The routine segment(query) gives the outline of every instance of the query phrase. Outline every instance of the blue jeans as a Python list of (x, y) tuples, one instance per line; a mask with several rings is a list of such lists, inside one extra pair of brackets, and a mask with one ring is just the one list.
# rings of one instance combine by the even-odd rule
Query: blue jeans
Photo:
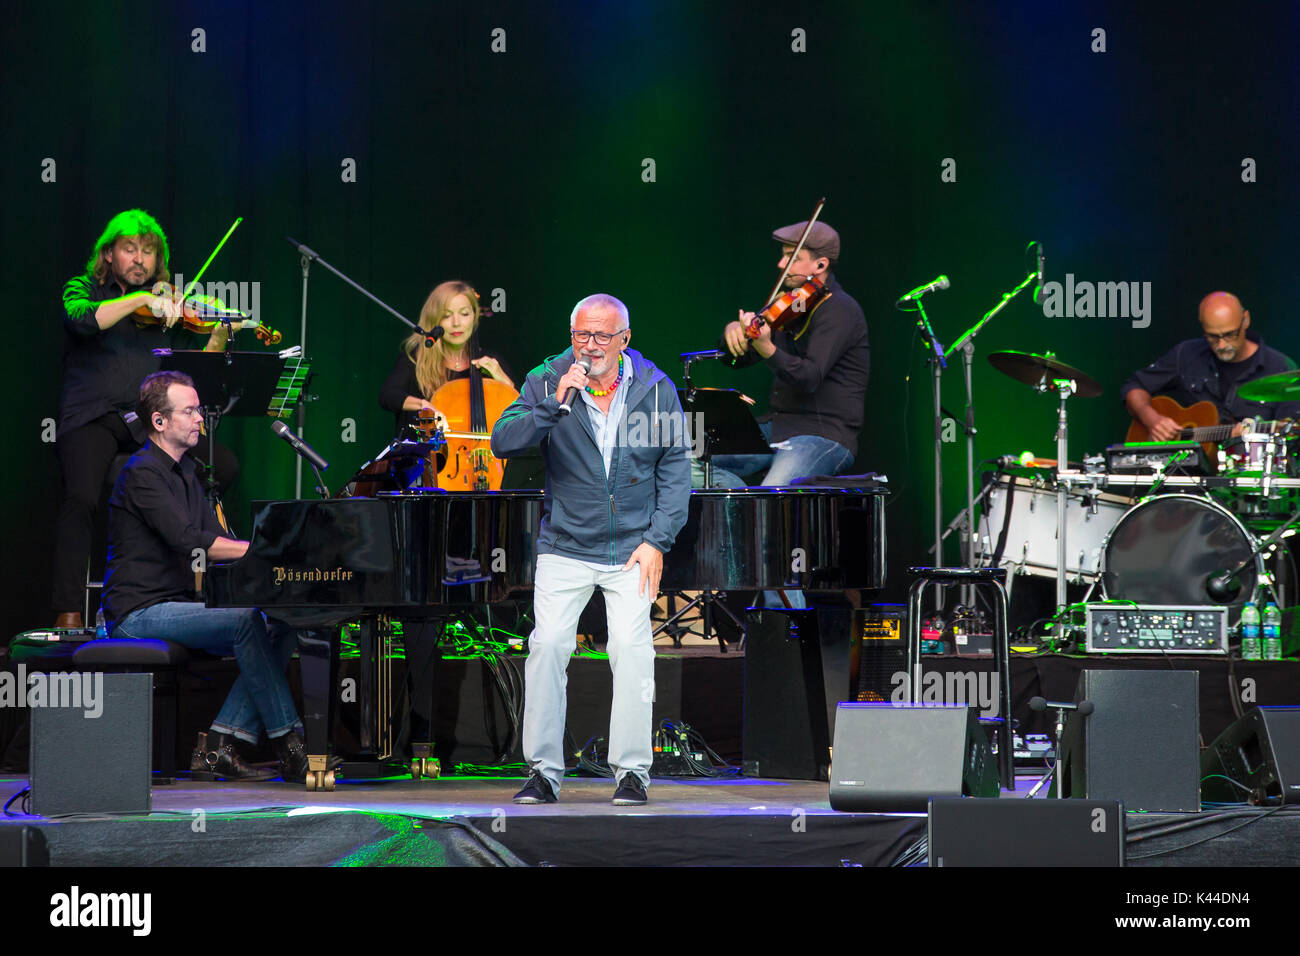
[(284, 673), (297, 645), (297, 632), (282, 622), (268, 620), (260, 611), (250, 608), (210, 608), (198, 602), (165, 602), (131, 612), (114, 627), (113, 638), (166, 640), (186, 647), (235, 657), (240, 673), (211, 727), (216, 732), (230, 735), (255, 744), (262, 729), (273, 739), (301, 726)]
[[(745, 482), (740, 478), (767, 469), (759, 484), (763, 486), (782, 486), (799, 477), (837, 474), (850, 466), (855, 457), (847, 448), (827, 438), (811, 435), (799, 435), (780, 442), (781, 447), (768, 454), (722, 455), (713, 457), (713, 488), (745, 487)], [(692, 459), (693, 486), (702, 487), (702, 468), (697, 459)], [(764, 437), (770, 441), (772, 428), (770, 422), (759, 424)]]
[[(787, 439), (772, 454), (720, 455), (712, 459), (714, 468), (712, 488), (735, 488), (746, 487), (740, 476), (749, 475), (766, 468), (766, 472), (760, 484), (764, 486), (782, 486), (799, 477), (837, 474), (851, 465), (855, 456), (844, 446), (822, 436), (802, 435)], [(762, 606), (778, 608), (789, 606), (797, 608), (806, 607), (802, 591), (787, 590), (783, 601), (778, 591), (763, 591)], [(703, 487), (703, 469), (697, 458), (692, 460), (692, 487)], [(764, 437), (770, 441), (772, 428), (770, 422), (759, 425)]]

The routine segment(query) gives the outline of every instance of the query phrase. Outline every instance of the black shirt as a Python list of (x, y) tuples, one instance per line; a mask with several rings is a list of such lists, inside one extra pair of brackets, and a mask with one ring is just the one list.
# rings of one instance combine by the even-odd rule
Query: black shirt
[[(868, 333), (864, 314), (858, 303), (846, 293), (832, 275), (826, 280), (832, 293), (805, 320), (797, 316), (771, 335), (777, 350), (766, 362), (774, 374), (768, 413), (763, 420), (772, 422), (771, 442), (779, 442), (798, 435), (815, 435), (833, 440), (857, 455), (858, 434), (863, 422), (870, 363)], [(743, 366), (759, 360), (752, 348), (737, 364)]]
[(173, 347), (178, 331), (165, 329), (160, 325), (140, 326), (128, 315), (106, 330), (99, 329), (94, 315), (101, 302), (144, 290), (140, 286), (124, 290), (112, 278), (105, 284), (97, 284), (92, 277), (80, 276), (66, 282), (63, 293), (65, 339), (58, 430), (62, 432), (81, 426), (109, 412), (125, 413), (135, 409), (141, 380), (160, 369), (160, 358), (152, 353), (153, 349)]
[(207, 501), (195, 472), (195, 462), (188, 454), (178, 463), (151, 439), (125, 465), (114, 487), (109, 504), (108, 531), (108, 563), (103, 592), (103, 607), (110, 630), (131, 612), (167, 601), (197, 601), (194, 565), (196, 548), (206, 551), (224, 531)]
[(1236, 391), (1241, 384), (1266, 376), (1296, 368), (1296, 363), (1284, 354), (1265, 345), (1257, 333), (1248, 330), (1247, 338), (1259, 344), (1255, 354), (1241, 363), (1231, 363), (1236, 378), (1221, 374), (1224, 363), (1219, 362), (1207, 340), (1200, 338), (1181, 342), (1159, 359), (1131, 375), (1121, 388), (1121, 400), (1131, 389), (1140, 388), (1153, 395), (1167, 395), (1186, 407), (1207, 399), (1217, 405), (1222, 423), (1235, 423), (1248, 417), (1270, 420), (1300, 416), (1300, 402), (1268, 403), (1252, 402), (1239, 398)]

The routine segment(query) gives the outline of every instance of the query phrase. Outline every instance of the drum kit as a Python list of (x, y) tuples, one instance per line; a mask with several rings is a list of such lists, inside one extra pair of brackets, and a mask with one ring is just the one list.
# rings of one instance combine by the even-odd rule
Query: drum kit
[[(1282, 540), (1300, 516), (1300, 422), (1271, 423), (1268, 432), (1252, 430), (1252, 423), (1216, 449), (1218, 460), (1207, 467), (1187, 450), (1168, 454), (1171, 446), (1125, 444), (1071, 465), (1068, 457), (1066, 408), (1069, 397), (1099, 397), (1103, 389), (1094, 379), (1052, 355), (1004, 351), (988, 355), (995, 368), (1041, 393), (1055, 392), (1059, 399), (1057, 461), (1002, 458), (997, 473), (985, 484), (982, 512), (974, 544), (975, 564), (1008, 568), (1008, 584), (1019, 574), (1056, 579), (1057, 612), (1067, 607), (1066, 583), (1086, 585), (1086, 600), (1117, 600), (1156, 605), (1228, 605), (1235, 618), (1246, 601), (1254, 602), (1260, 589), (1270, 590), (1280, 606), (1286, 606), (1295, 573)], [(1300, 369), (1262, 378), (1239, 387), (1238, 394), (1249, 401), (1270, 402), (1300, 401)], [(1057, 637), (1065, 639), (1066, 615), (1057, 613)]]

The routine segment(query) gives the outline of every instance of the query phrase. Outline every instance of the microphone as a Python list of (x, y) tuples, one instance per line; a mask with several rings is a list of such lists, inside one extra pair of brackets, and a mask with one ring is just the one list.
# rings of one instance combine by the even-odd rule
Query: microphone
[(323, 470), (329, 467), (328, 463), (305, 442), (298, 436), (281, 420), (277, 420), (272, 423), (272, 429), (275, 434), (283, 439), (301, 456), (316, 468)]
[[(571, 407), (578, 399), (581, 391), (576, 387), (572, 387), (564, 397), (559, 406), (560, 411), (562, 415), (567, 415), (571, 412)], [(583, 357), (578, 364), (583, 368), (584, 372), (589, 373), (591, 368), (591, 363), (590, 359)]]
[(948, 289), (950, 285), (949, 278), (945, 275), (940, 275), (930, 283), (916, 288), (907, 293), (899, 298), (896, 302), (900, 303), (917, 299), (932, 291)]
[(1241, 589), (1241, 583), (1236, 579), (1237, 571), (1222, 570), (1213, 574), (1206, 580), (1205, 587), (1206, 593), (1214, 600), (1219, 603), (1228, 604), (1234, 600)]
[(435, 342), (445, 335), (445, 328), (440, 324), (425, 333), (425, 348), (431, 348)]
[(1059, 710), (1076, 710), (1082, 716), (1087, 716), (1094, 712), (1095, 706), (1092, 701), (1085, 700), (1078, 703), (1051, 701), (1039, 696), (1034, 696), (1029, 702), (1030, 709), (1037, 712), (1041, 712), (1048, 708)]
[(1036, 242), (1037, 252), (1037, 279), (1035, 288), (1032, 296), (1034, 304), (1041, 304), (1041, 300), (1043, 288), (1045, 257), (1042, 244)]

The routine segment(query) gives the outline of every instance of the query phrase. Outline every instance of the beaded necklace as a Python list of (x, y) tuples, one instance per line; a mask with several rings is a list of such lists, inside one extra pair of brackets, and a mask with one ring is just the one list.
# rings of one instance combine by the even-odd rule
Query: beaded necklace
[(612, 394), (617, 388), (620, 383), (624, 373), (623, 358), (622, 352), (620, 353), (619, 360), (619, 370), (618, 375), (612, 384), (606, 389), (594, 389), (590, 385), (584, 386), (586, 391), (594, 397), (603, 397)]

